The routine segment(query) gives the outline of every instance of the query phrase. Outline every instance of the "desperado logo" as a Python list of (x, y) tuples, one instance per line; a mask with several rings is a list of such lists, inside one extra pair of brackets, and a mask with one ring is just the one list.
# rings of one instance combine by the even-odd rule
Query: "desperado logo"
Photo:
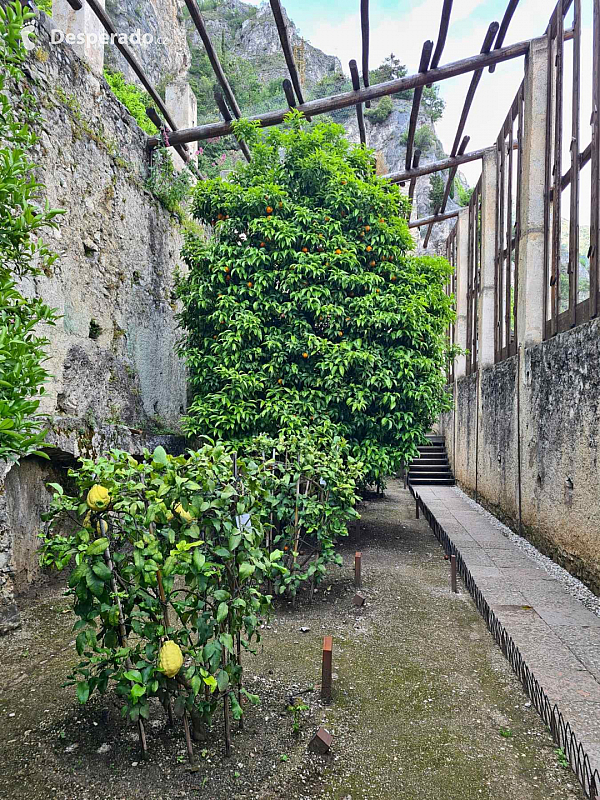
[(28, 52), (35, 48), (35, 42), (29, 37), (33, 34), (35, 34), (35, 26), (30, 24), (25, 26), (21, 30), (21, 36), (23, 45)]

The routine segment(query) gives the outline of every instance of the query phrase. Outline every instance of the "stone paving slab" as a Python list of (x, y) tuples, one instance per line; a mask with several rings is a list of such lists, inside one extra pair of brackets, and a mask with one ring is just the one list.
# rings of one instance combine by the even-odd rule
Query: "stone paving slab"
[(591, 767), (600, 770), (600, 619), (566, 591), (562, 584), (533, 561), (480, 511), (474, 508), (456, 493), (452, 487), (413, 487), (430, 509), (457, 548), (486, 600), (519, 649), (525, 661), (552, 703), (556, 703), (565, 720), (569, 723), (590, 759)]

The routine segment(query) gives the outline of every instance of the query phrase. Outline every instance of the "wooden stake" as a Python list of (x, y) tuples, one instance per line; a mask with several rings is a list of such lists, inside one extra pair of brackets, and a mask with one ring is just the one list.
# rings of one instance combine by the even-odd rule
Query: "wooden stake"
[(325, 703), (330, 703), (332, 698), (332, 636), (325, 636), (323, 642), (322, 665), (321, 700)]
[(453, 592), (458, 594), (457, 583), (457, 570), (456, 555), (451, 555), (450, 559), (451, 565), (451, 587)]
[(361, 588), (362, 582), (361, 568), (362, 562), (362, 554), (359, 550), (355, 554), (355, 579), (354, 583), (356, 588)]

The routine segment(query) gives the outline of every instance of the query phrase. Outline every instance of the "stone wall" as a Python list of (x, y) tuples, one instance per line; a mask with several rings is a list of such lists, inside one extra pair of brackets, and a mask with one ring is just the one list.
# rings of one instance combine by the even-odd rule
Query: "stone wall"
[[(185, 367), (175, 354), (177, 332), (173, 280), (182, 242), (176, 218), (162, 208), (145, 188), (147, 165), (144, 134), (101, 78), (96, 77), (67, 44), (49, 45), (50, 21), (42, 15), (39, 27), (39, 46), (29, 55), (27, 71), (43, 117), (35, 160), (40, 166), (37, 177), (46, 186), (44, 193), (51, 207), (67, 209), (49, 243), (60, 256), (50, 272), (23, 287), (26, 294), (40, 296), (59, 311), (60, 319), (45, 331), (50, 341), (47, 367), (52, 376), (41, 408), (50, 416), (49, 441), (58, 446), (52, 460), (69, 461), (81, 455), (96, 455), (115, 445), (138, 453), (155, 433), (175, 430), (186, 403)], [(58, 466), (31, 459), (14, 468), (3, 464), (0, 473), (0, 633), (19, 622), (13, 595), (28, 586), (37, 574), (35, 547), (39, 525), (39, 514), (49, 499), (43, 483), (56, 479)]]
[(521, 354), (500, 363), (480, 369), (479, 390), (476, 376), (459, 378), (456, 385), (456, 409), (442, 418), (440, 428), (445, 436), (451, 462), (459, 483), (508, 523), (515, 531), (519, 531), (519, 472), (520, 476), (522, 533), (541, 549), (600, 594), (600, 475), (598, 457), (600, 436), (600, 320), (594, 320), (547, 341), (521, 350)]

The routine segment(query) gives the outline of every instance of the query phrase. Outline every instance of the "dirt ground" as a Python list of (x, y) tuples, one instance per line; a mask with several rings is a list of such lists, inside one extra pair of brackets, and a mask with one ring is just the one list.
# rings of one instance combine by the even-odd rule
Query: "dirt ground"
[[(573, 774), (562, 766), (556, 748), (462, 586), (457, 596), (449, 591), (449, 564), (424, 520), (414, 520), (414, 503), (398, 482), (392, 482), (384, 497), (362, 504), (362, 517), (343, 544), (344, 567), (334, 569), (312, 602), (280, 606), (265, 630), (257, 654), (246, 659), (247, 687), (261, 696), (261, 706), (246, 710), (244, 731), (235, 729), (232, 757), (224, 759), (221, 724), (216, 724), (210, 744), (194, 745), (201, 769), (189, 772), (181, 724), (169, 729), (160, 706), (155, 707), (148, 728), (149, 760), (140, 759), (136, 728), (121, 722), (118, 703), (111, 694), (80, 707), (71, 688), (59, 688), (76, 656), (69, 599), (56, 586), (23, 603), (23, 629), (0, 640), (0, 797), (18, 800), (116, 800), (206, 798), (212, 800), (321, 798), (331, 800), (536, 800), (584, 798)], [(334, 698), (330, 706), (320, 704), (318, 688), (323, 635), (333, 635)], [(329, 756), (308, 754), (307, 743), (321, 723), (335, 736)], [(363, 552), (363, 592), (367, 602), (361, 610), (353, 606), (353, 560), (356, 549)], [(310, 706), (302, 715), (300, 737), (292, 736), (292, 719), (286, 708), (294, 696)]]

